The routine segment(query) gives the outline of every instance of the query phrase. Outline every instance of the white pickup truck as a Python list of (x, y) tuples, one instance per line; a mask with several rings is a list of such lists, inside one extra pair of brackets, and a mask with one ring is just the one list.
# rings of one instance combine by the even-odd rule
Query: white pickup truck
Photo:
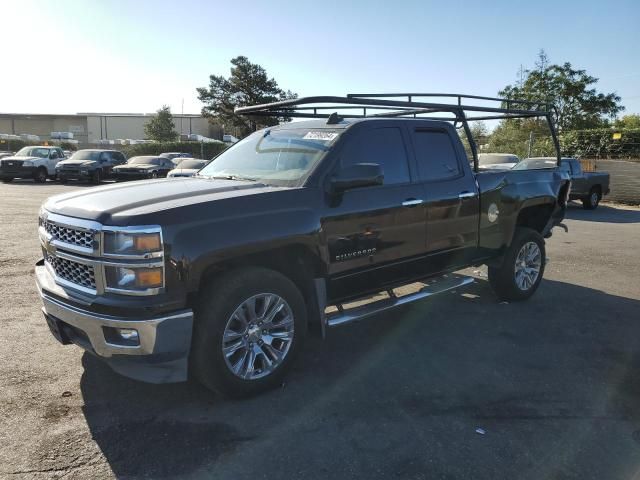
[(45, 183), (48, 178), (55, 179), (56, 171), (55, 167), (57, 163), (65, 158), (63, 151), (60, 147), (45, 146), (27, 146), (18, 151), (14, 156), (7, 157), (0, 159), (0, 178), (3, 183), (9, 183), (15, 178), (30, 178), (39, 183)]

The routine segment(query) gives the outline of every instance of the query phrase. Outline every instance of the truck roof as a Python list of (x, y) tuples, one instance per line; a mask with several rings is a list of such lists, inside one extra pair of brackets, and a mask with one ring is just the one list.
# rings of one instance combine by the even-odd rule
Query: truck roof
[(387, 117), (375, 118), (343, 118), (337, 123), (327, 123), (327, 119), (317, 119), (300, 121), (296, 121), (285, 123), (272, 127), (266, 127), (266, 129), (276, 129), (280, 130), (295, 129), (345, 129), (355, 124), (365, 122), (374, 122), (395, 120), (405, 122), (410, 122), (414, 121), (419, 122), (427, 122), (431, 123), (435, 126), (446, 125), (450, 125), (448, 122), (429, 119), (413, 118), (391, 118)]

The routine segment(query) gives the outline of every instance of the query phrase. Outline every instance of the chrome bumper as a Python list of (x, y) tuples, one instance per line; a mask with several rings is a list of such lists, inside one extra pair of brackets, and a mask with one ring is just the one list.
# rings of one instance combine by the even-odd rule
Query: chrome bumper
[[(174, 320), (184, 320), (190, 330), (193, 317), (191, 310), (171, 315), (145, 320), (139, 320), (123, 319), (107, 316), (85, 311), (60, 302), (41, 291), (41, 297), (44, 305), (42, 309), (43, 313), (80, 330), (86, 334), (93, 350), (98, 356), (109, 357), (113, 355), (150, 355), (158, 352), (156, 347), (157, 341), (157, 332), (163, 322)], [(138, 331), (139, 339), (139, 345), (134, 346), (109, 343), (105, 338), (103, 327), (134, 329)]]

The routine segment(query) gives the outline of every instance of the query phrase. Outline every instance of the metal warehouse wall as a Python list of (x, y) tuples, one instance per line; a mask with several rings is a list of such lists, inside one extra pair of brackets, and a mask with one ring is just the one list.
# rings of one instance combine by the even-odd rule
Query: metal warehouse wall
[[(79, 147), (95, 144), (99, 139), (145, 139), (144, 126), (153, 115), (131, 115), (127, 114), (119, 115), (83, 114), (73, 115), (50, 115), (0, 114), (0, 133), (13, 134), (29, 134), (38, 135), (43, 140), (47, 140), (53, 131), (73, 132), (75, 140), (79, 140)], [(207, 137), (221, 139), (221, 132), (210, 124), (207, 119), (200, 117), (174, 115), (175, 130), (180, 134), (197, 134)]]

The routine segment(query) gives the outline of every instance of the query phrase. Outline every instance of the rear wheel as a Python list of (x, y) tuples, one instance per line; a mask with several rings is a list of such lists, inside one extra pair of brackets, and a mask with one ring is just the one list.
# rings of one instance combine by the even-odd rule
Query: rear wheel
[(496, 295), (501, 299), (515, 301), (527, 299), (536, 291), (543, 277), (546, 256), (544, 240), (538, 232), (529, 228), (519, 227), (516, 231), (511, 245), (505, 254), (502, 265), (498, 267), (489, 267), (488, 272), (489, 281)]
[(593, 187), (590, 191), (588, 195), (582, 199), (583, 208), (589, 210), (593, 210), (597, 208), (601, 199), (601, 192), (599, 188)]
[(191, 369), (197, 379), (208, 388), (224, 395), (237, 397), (253, 395), (280, 385), (305, 337), (307, 324), (305, 303), (301, 293), (292, 281), (276, 271), (253, 267), (232, 271), (205, 287), (197, 307), (194, 329)]
[(46, 168), (42, 167), (39, 167), (36, 171), (34, 178), (35, 182), (40, 183), (45, 183), (47, 180), (48, 176)]

